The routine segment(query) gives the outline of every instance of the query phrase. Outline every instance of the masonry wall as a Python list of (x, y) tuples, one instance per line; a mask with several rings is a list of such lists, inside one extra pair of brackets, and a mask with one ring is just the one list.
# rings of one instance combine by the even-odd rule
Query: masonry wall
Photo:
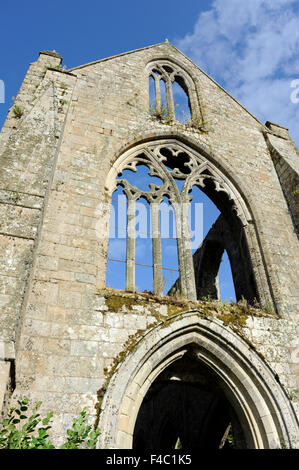
[[(10, 110), (0, 136), (0, 161), (1, 173), (0, 196), (0, 228), (1, 260), (0, 264), (1, 292), (0, 296), (1, 310), (1, 331), (0, 335), (1, 359), (5, 361), (3, 365), (2, 383), (4, 397), (6, 378), (10, 377), (9, 382), (14, 382), (14, 368), (9, 366), (15, 358), (15, 346), (21, 324), (21, 312), (29, 277), (33, 272), (34, 252), (39, 234), (39, 227), (42, 223), (44, 206), (53, 172), (57, 146), (59, 142), (67, 107), (61, 105), (62, 100), (68, 96), (67, 83), (72, 79), (68, 75), (55, 81), (57, 73), (49, 68), (60, 65), (61, 60), (60, 56), (45, 53), (40, 55), (39, 60), (30, 67), (14, 104)], [(19, 109), (19, 115), (15, 110)]]
[[(296, 388), (297, 359), (290, 359), (296, 347), (294, 334), (298, 301), (298, 242), (293, 229), (293, 222), (263, 134), (272, 132), (253, 117), (222, 89), (169, 43), (154, 46), (76, 68), (67, 73), (54, 68), (60, 65), (59, 57), (41, 53), (37, 62), (31, 65), (16, 102), (24, 111), (22, 118), (16, 118), (11, 110), (1, 135), (1, 241), (4, 255), (2, 273), (2, 308), (1, 325), (3, 345), (9, 344), (16, 354), (16, 395), (21, 394), (43, 401), (45, 409), (56, 409), (59, 422), (55, 431), (58, 435), (76, 413), (86, 405), (91, 419), (95, 412), (96, 393), (105, 380), (105, 372), (130, 335), (152, 323), (152, 317), (142, 305), (128, 311), (111, 312), (98, 292), (104, 285), (108, 238), (100, 239), (97, 234), (100, 202), (109, 202), (105, 188), (106, 175), (122, 151), (145, 140), (174, 136), (195, 147), (200, 145), (220, 169), (231, 179), (246, 201), (253, 220), (246, 229), (253, 261), (253, 267), (262, 298), (273, 304), (281, 319), (252, 320), (250, 333), (261, 352), (272, 350), (267, 359), (279, 372), (288, 390)], [(148, 77), (144, 70), (148, 62), (161, 57), (176, 61), (193, 77), (204, 119), (208, 122), (207, 133), (202, 133), (178, 123), (165, 125), (148, 114)], [(157, 312), (165, 307), (156, 304)]]
[(18, 387), (15, 394), (15, 399), (22, 393), (29, 397), (33, 403), (39, 400), (43, 401), (42, 412), (55, 411), (55, 422), (53, 437), (57, 445), (61, 444), (67, 428), (82, 409), (86, 406), (89, 421), (92, 425), (98, 420), (103, 394), (107, 387), (112, 373), (125, 357), (136, 349), (136, 344), (149, 330), (162, 323), (168, 324), (171, 319), (184, 312), (198, 310), (198, 317), (217, 318), (247, 341), (270, 367), (285, 391), (297, 413), (299, 409), (298, 322), (280, 318), (256, 309), (222, 307), (219, 303), (202, 302), (196, 305), (192, 303), (158, 299), (147, 295), (117, 292), (107, 289), (98, 292), (88, 313), (75, 309), (71, 320), (65, 316), (63, 308), (48, 308), (48, 315), (43, 317), (36, 315), (25, 323), (20, 346), (21, 351), (17, 365), (17, 373)]
[(268, 122), (267, 125), (272, 131), (272, 135), (267, 134), (266, 139), (271, 156), (288, 205), (293, 221), (295, 230), (298, 236), (299, 230), (299, 196), (298, 192), (299, 184), (299, 164), (298, 159), (299, 153), (293, 141), (289, 137), (288, 130), (276, 124)]

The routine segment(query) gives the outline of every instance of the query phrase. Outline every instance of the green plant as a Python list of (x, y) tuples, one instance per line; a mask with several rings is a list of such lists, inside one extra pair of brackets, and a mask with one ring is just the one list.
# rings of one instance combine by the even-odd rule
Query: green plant
[(207, 302), (211, 302), (213, 300), (210, 295), (210, 294), (207, 296), (203, 296), (202, 295), (201, 300)]
[(177, 291), (175, 286), (173, 285), (169, 291), (167, 295), (171, 297), (175, 296), (175, 295)]
[(268, 314), (274, 313), (274, 311), (273, 304), (271, 302), (267, 302), (264, 306), (263, 308), (265, 312), (270, 313)]
[(175, 445), (175, 449), (182, 449), (182, 444), (179, 436), (178, 438)]
[(14, 105), (13, 110), (14, 116), (17, 118), (21, 118), (24, 112), (21, 107), (20, 107), (16, 105)]
[(48, 440), (48, 430), (51, 428), (50, 421), (53, 415), (52, 411), (43, 420), (38, 412), (42, 402), (38, 402), (33, 409), (31, 414), (27, 417), (28, 407), (28, 400), (25, 398), (21, 398), (18, 402), (18, 408), (11, 408), (6, 419), (3, 420), (2, 427), (0, 434), (0, 448), (19, 449), (50, 449), (54, 447), (50, 440)]
[(54, 69), (62, 71), (63, 69), (63, 71), (66, 70), (66, 65), (62, 66), (60, 63), (59, 65), (52, 67), (48, 67), (50, 68), (54, 68)]
[(186, 125), (192, 127), (196, 129), (203, 130), (204, 125), (207, 124), (207, 121), (203, 121), (202, 117), (200, 113), (196, 114), (189, 118), (186, 113), (182, 109), (182, 113), (184, 117)]
[(67, 439), (66, 443), (61, 446), (61, 449), (76, 449), (81, 448), (83, 444), (86, 444), (86, 447), (90, 449), (94, 449), (96, 445), (97, 440), (100, 433), (99, 429), (93, 430), (90, 425), (86, 425), (86, 411), (85, 409), (80, 413), (80, 417), (77, 419), (75, 418), (73, 422), (72, 428), (67, 430)]
[(284, 449), (282, 450), (288, 449), (288, 447), (284, 439), (281, 439), (280, 442), (280, 449)]
[(232, 429), (230, 425), (230, 427), (229, 432), (228, 432), (226, 440), (227, 444), (227, 447), (234, 447), (234, 438), (232, 433)]
[[(42, 402), (37, 402), (31, 413), (28, 414), (28, 399), (24, 397), (17, 401), (18, 407), (9, 409), (8, 417), (2, 421), (2, 428), (0, 432), (0, 449), (51, 449), (55, 448), (49, 438), (48, 431), (52, 428), (51, 420), (54, 412), (50, 411), (44, 419), (38, 412)], [(67, 437), (66, 442), (59, 448), (64, 449), (71, 449), (86, 448), (91, 449), (95, 448), (98, 437), (100, 433), (99, 429), (93, 430), (90, 425), (86, 425), (86, 411), (84, 408), (79, 418), (74, 418), (72, 428), (67, 430)]]
[(156, 100), (154, 100), (150, 105), (150, 114), (158, 119), (168, 122), (172, 120), (173, 120), (173, 114), (170, 110), (167, 101), (161, 101), (161, 103), (159, 106)]
[(291, 390), (290, 388), (288, 395), (289, 395), (289, 399), (291, 400), (295, 400), (299, 399), (299, 389), (297, 388), (292, 388)]

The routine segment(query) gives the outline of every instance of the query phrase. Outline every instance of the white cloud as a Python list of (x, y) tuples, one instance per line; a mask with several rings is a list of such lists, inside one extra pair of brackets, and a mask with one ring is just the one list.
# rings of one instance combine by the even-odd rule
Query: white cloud
[(271, 120), (290, 128), (291, 136), (299, 143), (299, 103), (291, 102), (291, 82), (299, 77), (299, 12), (295, 10), (297, 0), (251, 0), (244, 2), (237, 0), (215, 0), (209, 10), (200, 14), (194, 26), (194, 30), (183, 38), (175, 41), (176, 46), (194, 61), (217, 81), (262, 121)]

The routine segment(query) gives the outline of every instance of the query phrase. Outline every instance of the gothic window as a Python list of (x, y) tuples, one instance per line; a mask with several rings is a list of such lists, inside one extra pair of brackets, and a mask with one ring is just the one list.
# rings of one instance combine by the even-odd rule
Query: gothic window
[(168, 61), (158, 61), (151, 65), (149, 72), (149, 98), (150, 114), (161, 119), (172, 121), (174, 120), (189, 124), (193, 122), (198, 122), (201, 115), (196, 96), (195, 88), (193, 82), (189, 76), (176, 65)]
[[(230, 256), (238, 252), (235, 269), (238, 269), (240, 256), (246, 257), (246, 250), (239, 247), (239, 241), (242, 228), (246, 222), (246, 209), (243, 205), (241, 197), (214, 165), (203, 156), (178, 141), (166, 140), (147, 144), (141, 148), (130, 151), (116, 163), (111, 174), (110, 193), (122, 192), (125, 198), (126, 218), (122, 224), (126, 234), (123, 247), (125, 279), (125, 289), (129, 291), (136, 291), (136, 270), (143, 266), (152, 267), (152, 285), (150, 289), (157, 295), (164, 295), (168, 293), (165, 289), (163, 252), (165, 248), (163, 241), (163, 221), (161, 204), (166, 202), (172, 215), (176, 232), (171, 234), (173, 256), (178, 262), (178, 270), (171, 268), (176, 276), (168, 286), (174, 292), (178, 291), (192, 301), (210, 294), (209, 290), (212, 285), (211, 295), (215, 298), (219, 297), (218, 281), (217, 277), (222, 256), (226, 247)], [(217, 207), (226, 217), (228, 221), (225, 225), (221, 218), (214, 224), (217, 229), (217, 235), (229, 230), (235, 224), (237, 228), (233, 238), (227, 232), (223, 247), (216, 238), (213, 242), (214, 228), (207, 241), (199, 251), (198, 263), (196, 262), (194, 244), (192, 247), (192, 234), (190, 228), (190, 208), (194, 190), (202, 190), (213, 200)], [(249, 284), (243, 275), (235, 270), (234, 280), (241, 286), (236, 294), (238, 298), (245, 297), (254, 297), (255, 291), (250, 295), (241, 290)], [(145, 200), (146, 212), (145, 219), (151, 221), (140, 229), (140, 210), (139, 202)], [(138, 259), (138, 232), (145, 234), (143, 255)], [(249, 262), (244, 271), (251, 273)], [(207, 261), (212, 255), (214, 265)], [(201, 266), (209, 270), (203, 273)], [(196, 232), (200, 231), (201, 227), (197, 225)], [(167, 214), (168, 225), (171, 214)], [(199, 265), (202, 272), (197, 272)], [(198, 286), (199, 281), (202, 285)]]

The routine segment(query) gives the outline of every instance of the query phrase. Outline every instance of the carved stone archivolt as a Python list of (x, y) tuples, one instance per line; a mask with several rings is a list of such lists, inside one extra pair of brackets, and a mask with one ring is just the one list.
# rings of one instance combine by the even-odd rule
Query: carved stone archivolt
[[(195, 185), (204, 190), (207, 184), (213, 184), (213, 190), (219, 193), (224, 193), (230, 204), (231, 210), (235, 212), (245, 226), (250, 219), (250, 215), (243, 200), (237, 190), (216, 166), (199, 153), (191, 149), (181, 142), (170, 139), (165, 139), (141, 145), (127, 152), (116, 161), (109, 173), (106, 183), (106, 188), (111, 196), (118, 186), (122, 187), (128, 201), (127, 232), (127, 290), (134, 290), (134, 273), (135, 233), (134, 229), (135, 203), (139, 198), (145, 198), (151, 206), (154, 245), (153, 243), (154, 286), (155, 293), (162, 295), (162, 281), (161, 248), (159, 225), (159, 205), (166, 196), (174, 210), (175, 216), (180, 274), (181, 290), (191, 300), (196, 300), (196, 292), (190, 234), (188, 210), (192, 197), (190, 193)], [(162, 184), (150, 183), (148, 191), (142, 190), (121, 177), (124, 170), (130, 170), (136, 172), (139, 165), (145, 165), (149, 170), (149, 175), (160, 179)], [(181, 191), (175, 180), (184, 180)]]

